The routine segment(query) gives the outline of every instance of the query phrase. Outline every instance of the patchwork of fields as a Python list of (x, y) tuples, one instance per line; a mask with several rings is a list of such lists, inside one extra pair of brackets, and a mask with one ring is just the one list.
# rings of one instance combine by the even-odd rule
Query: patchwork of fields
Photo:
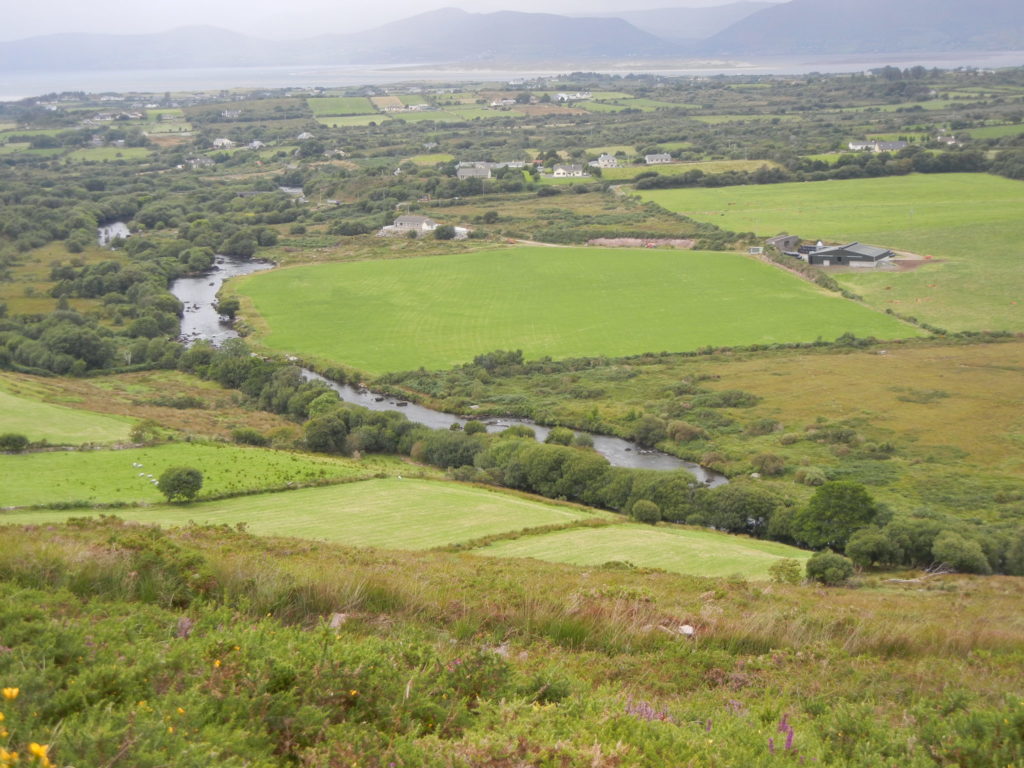
[(620, 249), (518, 247), (498, 250), (413, 259), (326, 264), (277, 270), (238, 280), (237, 287), (259, 314), (260, 342), (269, 348), (344, 363), (370, 373), (460, 364), (492, 349), (522, 349), (527, 358), (626, 355), (665, 350), (684, 351), (707, 345), (739, 345), (833, 339), (846, 332), (889, 339), (920, 335), (917, 329), (817, 288), (782, 271), (738, 254)]
[[(234, 526), (244, 523), (249, 531), (261, 535), (290, 536), (389, 549), (416, 550), (470, 542), (485, 537), (509, 537), (499, 543), (470, 552), (489, 556), (534, 557), (554, 562), (597, 565), (614, 560), (691, 575), (735, 575), (756, 579), (766, 579), (768, 566), (782, 558), (805, 560), (810, 553), (784, 545), (718, 533), (665, 526), (645, 526), (613, 514), (587, 510), (488, 489), (452, 483), (393, 477), (340, 485), (182, 505), (157, 505), (116, 510), (126, 520), (180, 527), (191, 523)], [(0, 513), (0, 525), (50, 524), (90, 514), (88, 510), (47, 510)], [(608, 522), (606, 526), (578, 528), (520, 536), (519, 530), (541, 526), (562, 526), (583, 521)]]
[(766, 238), (785, 231), (812, 240), (847, 242), (855, 240), (931, 257), (931, 262), (907, 273), (867, 270), (846, 274), (837, 273), (837, 278), (875, 307), (913, 316), (948, 330), (1024, 330), (1024, 313), (1018, 303), (1024, 289), (1024, 273), (1020, 268), (1021, 244), (1024, 240), (1024, 183), (985, 174), (918, 174), (886, 178), (719, 188), (643, 191), (639, 196), (673, 211), (738, 232), (752, 231)]

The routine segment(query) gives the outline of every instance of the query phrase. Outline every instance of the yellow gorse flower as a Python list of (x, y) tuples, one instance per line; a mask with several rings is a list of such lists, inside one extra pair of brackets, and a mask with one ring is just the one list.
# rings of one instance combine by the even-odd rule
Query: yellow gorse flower
[(12, 765), (18, 762), (19, 757), (17, 752), (10, 752), (3, 748), (0, 748), (0, 764), (7, 765)]
[(5, 700), (11, 700), (16, 699), (20, 692), (20, 689), (16, 687), (6, 687), (2, 689), (2, 694)]

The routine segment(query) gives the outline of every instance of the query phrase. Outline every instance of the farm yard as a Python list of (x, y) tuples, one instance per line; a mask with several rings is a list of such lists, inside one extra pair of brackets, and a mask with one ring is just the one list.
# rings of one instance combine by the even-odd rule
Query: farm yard
[(1024, 274), (1020, 269), (1019, 257), (1024, 239), (1024, 183), (989, 175), (960, 173), (898, 176), (872, 179), (719, 188), (646, 191), (638, 193), (643, 200), (652, 201), (668, 209), (739, 232), (750, 231), (766, 238), (785, 231), (810, 240), (841, 242), (859, 241), (926, 256), (930, 262), (912, 271), (837, 274), (835, 278), (876, 308), (911, 316), (949, 330), (1024, 330), (1024, 313), (1018, 303), (1024, 290)]
[(491, 349), (522, 349), (527, 358), (638, 354), (663, 350), (684, 351), (707, 345), (740, 345), (832, 339), (849, 332), (862, 336), (897, 338), (919, 336), (920, 330), (823, 291), (777, 269), (737, 254), (616, 249), (519, 247), (424, 258), (293, 267), (238, 280), (236, 287), (258, 313), (259, 343), (270, 349), (348, 365), (370, 373), (459, 364)]

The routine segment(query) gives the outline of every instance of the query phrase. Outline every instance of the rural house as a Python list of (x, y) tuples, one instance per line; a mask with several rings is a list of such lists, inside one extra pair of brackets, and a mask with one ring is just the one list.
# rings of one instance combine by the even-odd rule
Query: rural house
[(400, 232), (416, 231), (419, 233), (424, 233), (433, 231), (438, 227), (438, 223), (426, 216), (409, 214), (397, 217), (394, 222), (393, 227)]
[(590, 164), (600, 168), (615, 168), (619, 167), (619, 160), (613, 155), (605, 153), (599, 156), (596, 161), (594, 161)]
[(876, 267), (880, 264), (889, 263), (895, 254), (891, 250), (854, 242), (846, 245), (832, 246), (820, 246), (807, 254), (807, 260), (809, 264), (823, 266)]
[(552, 176), (557, 178), (574, 177), (583, 177), (588, 175), (585, 171), (582, 165), (576, 164), (556, 164), (553, 169)]
[(670, 153), (657, 153), (653, 154), (645, 155), (645, 162), (647, 165), (656, 164), (664, 164), (673, 162)]

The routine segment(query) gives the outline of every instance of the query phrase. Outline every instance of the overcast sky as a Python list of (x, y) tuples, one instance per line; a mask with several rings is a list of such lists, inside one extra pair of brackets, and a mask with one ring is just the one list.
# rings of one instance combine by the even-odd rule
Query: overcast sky
[(43, 34), (75, 32), (137, 33), (165, 31), (177, 27), (198, 24), (218, 26), (261, 37), (299, 37), (320, 34), (359, 31), (440, 7), (458, 7), (468, 11), (484, 12), (511, 10), (582, 15), (614, 11), (667, 7), (694, 7), (726, 4), (732, 0), (467, 0), (461, 3), (442, 0), (386, 0), (374, 3), (361, 0), (182, 0), (31, 0), (9, 4), (3, 13), (4, 22), (0, 30), (0, 40), (12, 40)]

